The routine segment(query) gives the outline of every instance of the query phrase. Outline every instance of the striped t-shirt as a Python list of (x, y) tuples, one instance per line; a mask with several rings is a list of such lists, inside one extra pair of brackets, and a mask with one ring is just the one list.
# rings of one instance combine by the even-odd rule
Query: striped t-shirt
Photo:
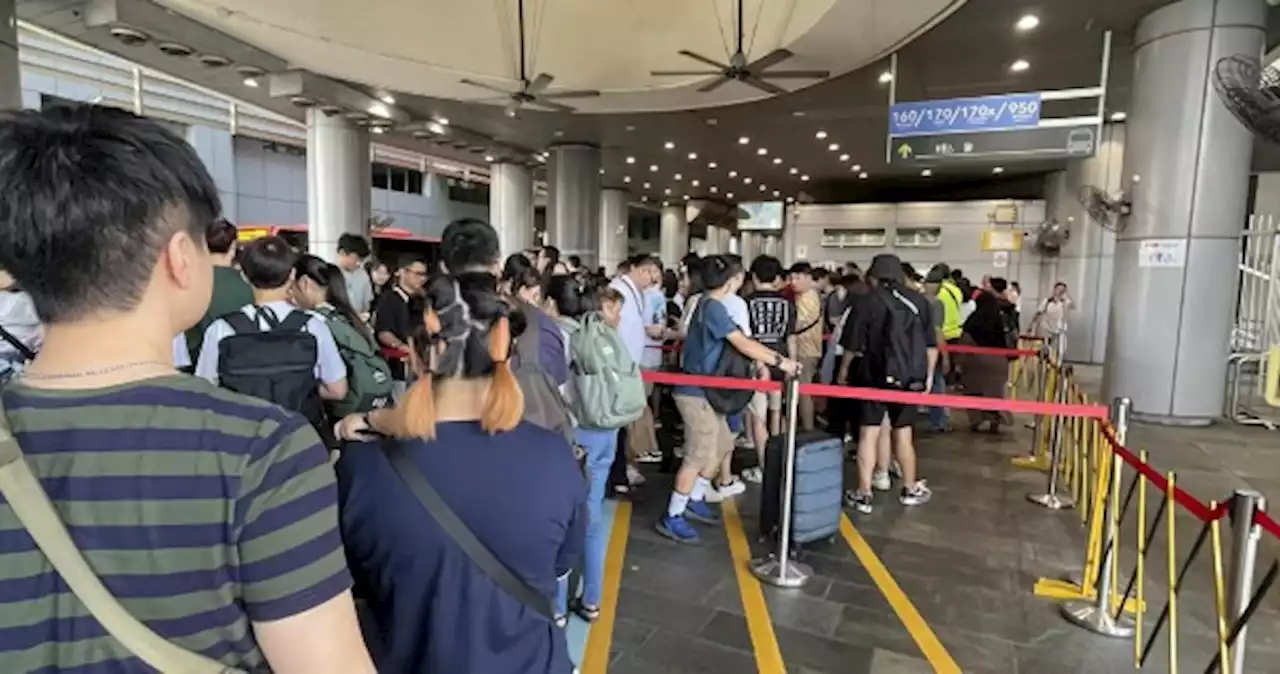
[[(334, 473), (313, 429), (302, 417), (261, 401), (222, 390), (199, 378), (177, 375), (87, 391), (35, 389), (16, 381), (0, 393), (15, 435), (28, 461), (90, 565), (125, 608), (163, 637), (232, 666), (256, 672), (268, 668), (251, 631), (251, 621), (270, 621), (301, 613), (348, 589), (351, 583), (339, 537)], [(5, 673), (114, 674), (150, 671), (110, 636), (68, 589), (0, 495), (0, 669)]]

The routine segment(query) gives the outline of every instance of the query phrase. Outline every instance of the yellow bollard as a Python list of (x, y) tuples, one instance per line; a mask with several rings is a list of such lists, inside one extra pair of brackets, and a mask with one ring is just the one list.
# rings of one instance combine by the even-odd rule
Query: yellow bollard
[[(1228, 619), (1226, 613), (1226, 604), (1220, 519), (1214, 519), (1210, 524), (1213, 562), (1216, 620), (1216, 628), (1220, 663), (1230, 663), (1228, 639)], [(1209, 505), (1211, 511), (1217, 511), (1218, 501), (1211, 501)]]
[(1178, 623), (1177, 590), (1176, 537), (1175, 514), (1177, 506), (1175, 501), (1176, 475), (1172, 471), (1167, 474), (1166, 508), (1168, 512), (1167, 542), (1168, 576), (1169, 580), (1168, 599), (1169, 631), (1169, 674), (1178, 674)]

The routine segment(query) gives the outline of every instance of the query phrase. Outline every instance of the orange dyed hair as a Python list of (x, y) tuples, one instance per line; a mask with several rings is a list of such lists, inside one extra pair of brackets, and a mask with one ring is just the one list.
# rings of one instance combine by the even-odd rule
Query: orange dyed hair
[(481, 419), (482, 428), (491, 433), (511, 430), (519, 423), (524, 411), (523, 393), (510, 365), (510, 354), (513, 343), (509, 319), (504, 315), (498, 319), (490, 329), (488, 337), (489, 356), (494, 362), (492, 380)]

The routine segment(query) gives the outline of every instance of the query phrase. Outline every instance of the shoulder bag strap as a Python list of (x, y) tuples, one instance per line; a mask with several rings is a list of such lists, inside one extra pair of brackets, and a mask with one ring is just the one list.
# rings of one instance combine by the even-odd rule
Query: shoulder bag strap
[(21, 354), (25, 361), (29, 361), (33, 360), (37, 354), (15, 336), (2, 326), (0, 326), (0, 339), (6, 342)]
[(238, 310), (223, 317), (224, 319), (235, 334), (250, 334), (262, 331), (256, 321), (245, 315), (242, 311)]
[(277, 325), (272, 328), (287, 332), (302, 332), (310, 321), (311, 315), (302, 310), (294, 310), (282, 321)]
[(132, 653), (153, 669), (167, 673), (200, 674), (245, 674), (239, 670), (178, 646), (161, 637), (129, 613), (109, 591), (89, 566), (71, 538), (56, 510), (23, 458), (21, 449), (11, 432), (0, 404), (0, 493), (40, 549), (74, 593), (106, 631)]
[(486, 547), (449, 507), (414, 463), (402, 445), (387, 442), (383, 449), (395, 471), (417, 499), (451, 539), (458, 545), (477, 567), (499, 587), (533, 611), (550, 621), (556, 621), (551, 598), (542, 595), (533, 589), (492, 554)]

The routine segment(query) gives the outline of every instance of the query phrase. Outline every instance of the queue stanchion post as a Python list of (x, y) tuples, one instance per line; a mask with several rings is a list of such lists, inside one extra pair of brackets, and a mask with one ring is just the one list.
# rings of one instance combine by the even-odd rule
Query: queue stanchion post
[[(1062, 451), (1064, 443), (1063, 417), (1055, 414), (1051, 422), (1049, 448), (1049, 471), (1046, 492), (1030, 494), (1026, 497), (1031, 502), (1052, 510), (1068, 509), (1075, 506), (1075, 500), (1069, 495), (1058, 494), (1063, 462)], [(1063, 367), (1055, 392), (1056, 403), (1066, 404), (1068, 400), (1070, 366)]]
[[(1113, 456), (1110, 462), (1111, 480), (1106, 490), (1102, 528), (1102, 554), (1095, 597), (1064, 602), (1060, 609), (1065, 618), (1079, 626), (1101, 635), (1119, 638), (1129, 638), (1135, 633), (1132, 619), (1122, 611), (1117, 619), (1111, 612), (1113, 598), (1115, 593), (1113, 568), (1117, 561), (1117, 552), (1114, 544), (1117, 538), (1118, 518), (1117, 488), (1123, 478), (1123, 462), (1112, 452)], [(1112, 404), (1115, 441), (1121, 445), (1125, 443), (1131, 415), (1131, 401), (1127, 398), (1118, 398)]]
[(786, 384), (787, 425), (782, 469), (783, 481), (781, 498), (780, 535), (777, 552), (764, 559), (752, 564), (752, 573), (762, 582), (781, 588), (799, 588), (805, 585), (813, 575), (813, 570), (807, 565), (791, 559), (791, 542), (795, 480), (795, 466), (797, 449), (799, 381), (796, 377), (789, 377)]
[[(1044, 460), (1041, 444), (1044, 415), (1035, 415), (1032, 422), (1027, 425), (1033, 431), (1032, 438), (1032, 445), (1028, 455), (1013, 458), (1012, 463), (1017, 467), (1031, 469), (1045, 469)], [(1053, 370), (1052, 353), (1047, 346), (1042, 344), (1037, 362), (1037, 369), (1038, 391), (1036, 399), (1041, 402), (1048, 402), (1051, 395), (1052, 387), (1050, 376)]]
[[(1228, 582), (1228, 596), (1227, 603), (1228, 617), (1233, 623), (1243, 618), (1253, 593), (1258, 549), (1261, 531), (1255, 520), (1256, 513), (1266, 511), (1266, 498), (1258, 492), (1251, 490), (1236, 490), (1231, 503), (1230, 512), (1232, 525), (1231, 566)], [(1227, 674), (1243, 674), (1245, 670), (1247, 624), (1242, 624), (1238, 628), (1234, 641), (1229, 645), (1230, 663), (1221, 670)]]

